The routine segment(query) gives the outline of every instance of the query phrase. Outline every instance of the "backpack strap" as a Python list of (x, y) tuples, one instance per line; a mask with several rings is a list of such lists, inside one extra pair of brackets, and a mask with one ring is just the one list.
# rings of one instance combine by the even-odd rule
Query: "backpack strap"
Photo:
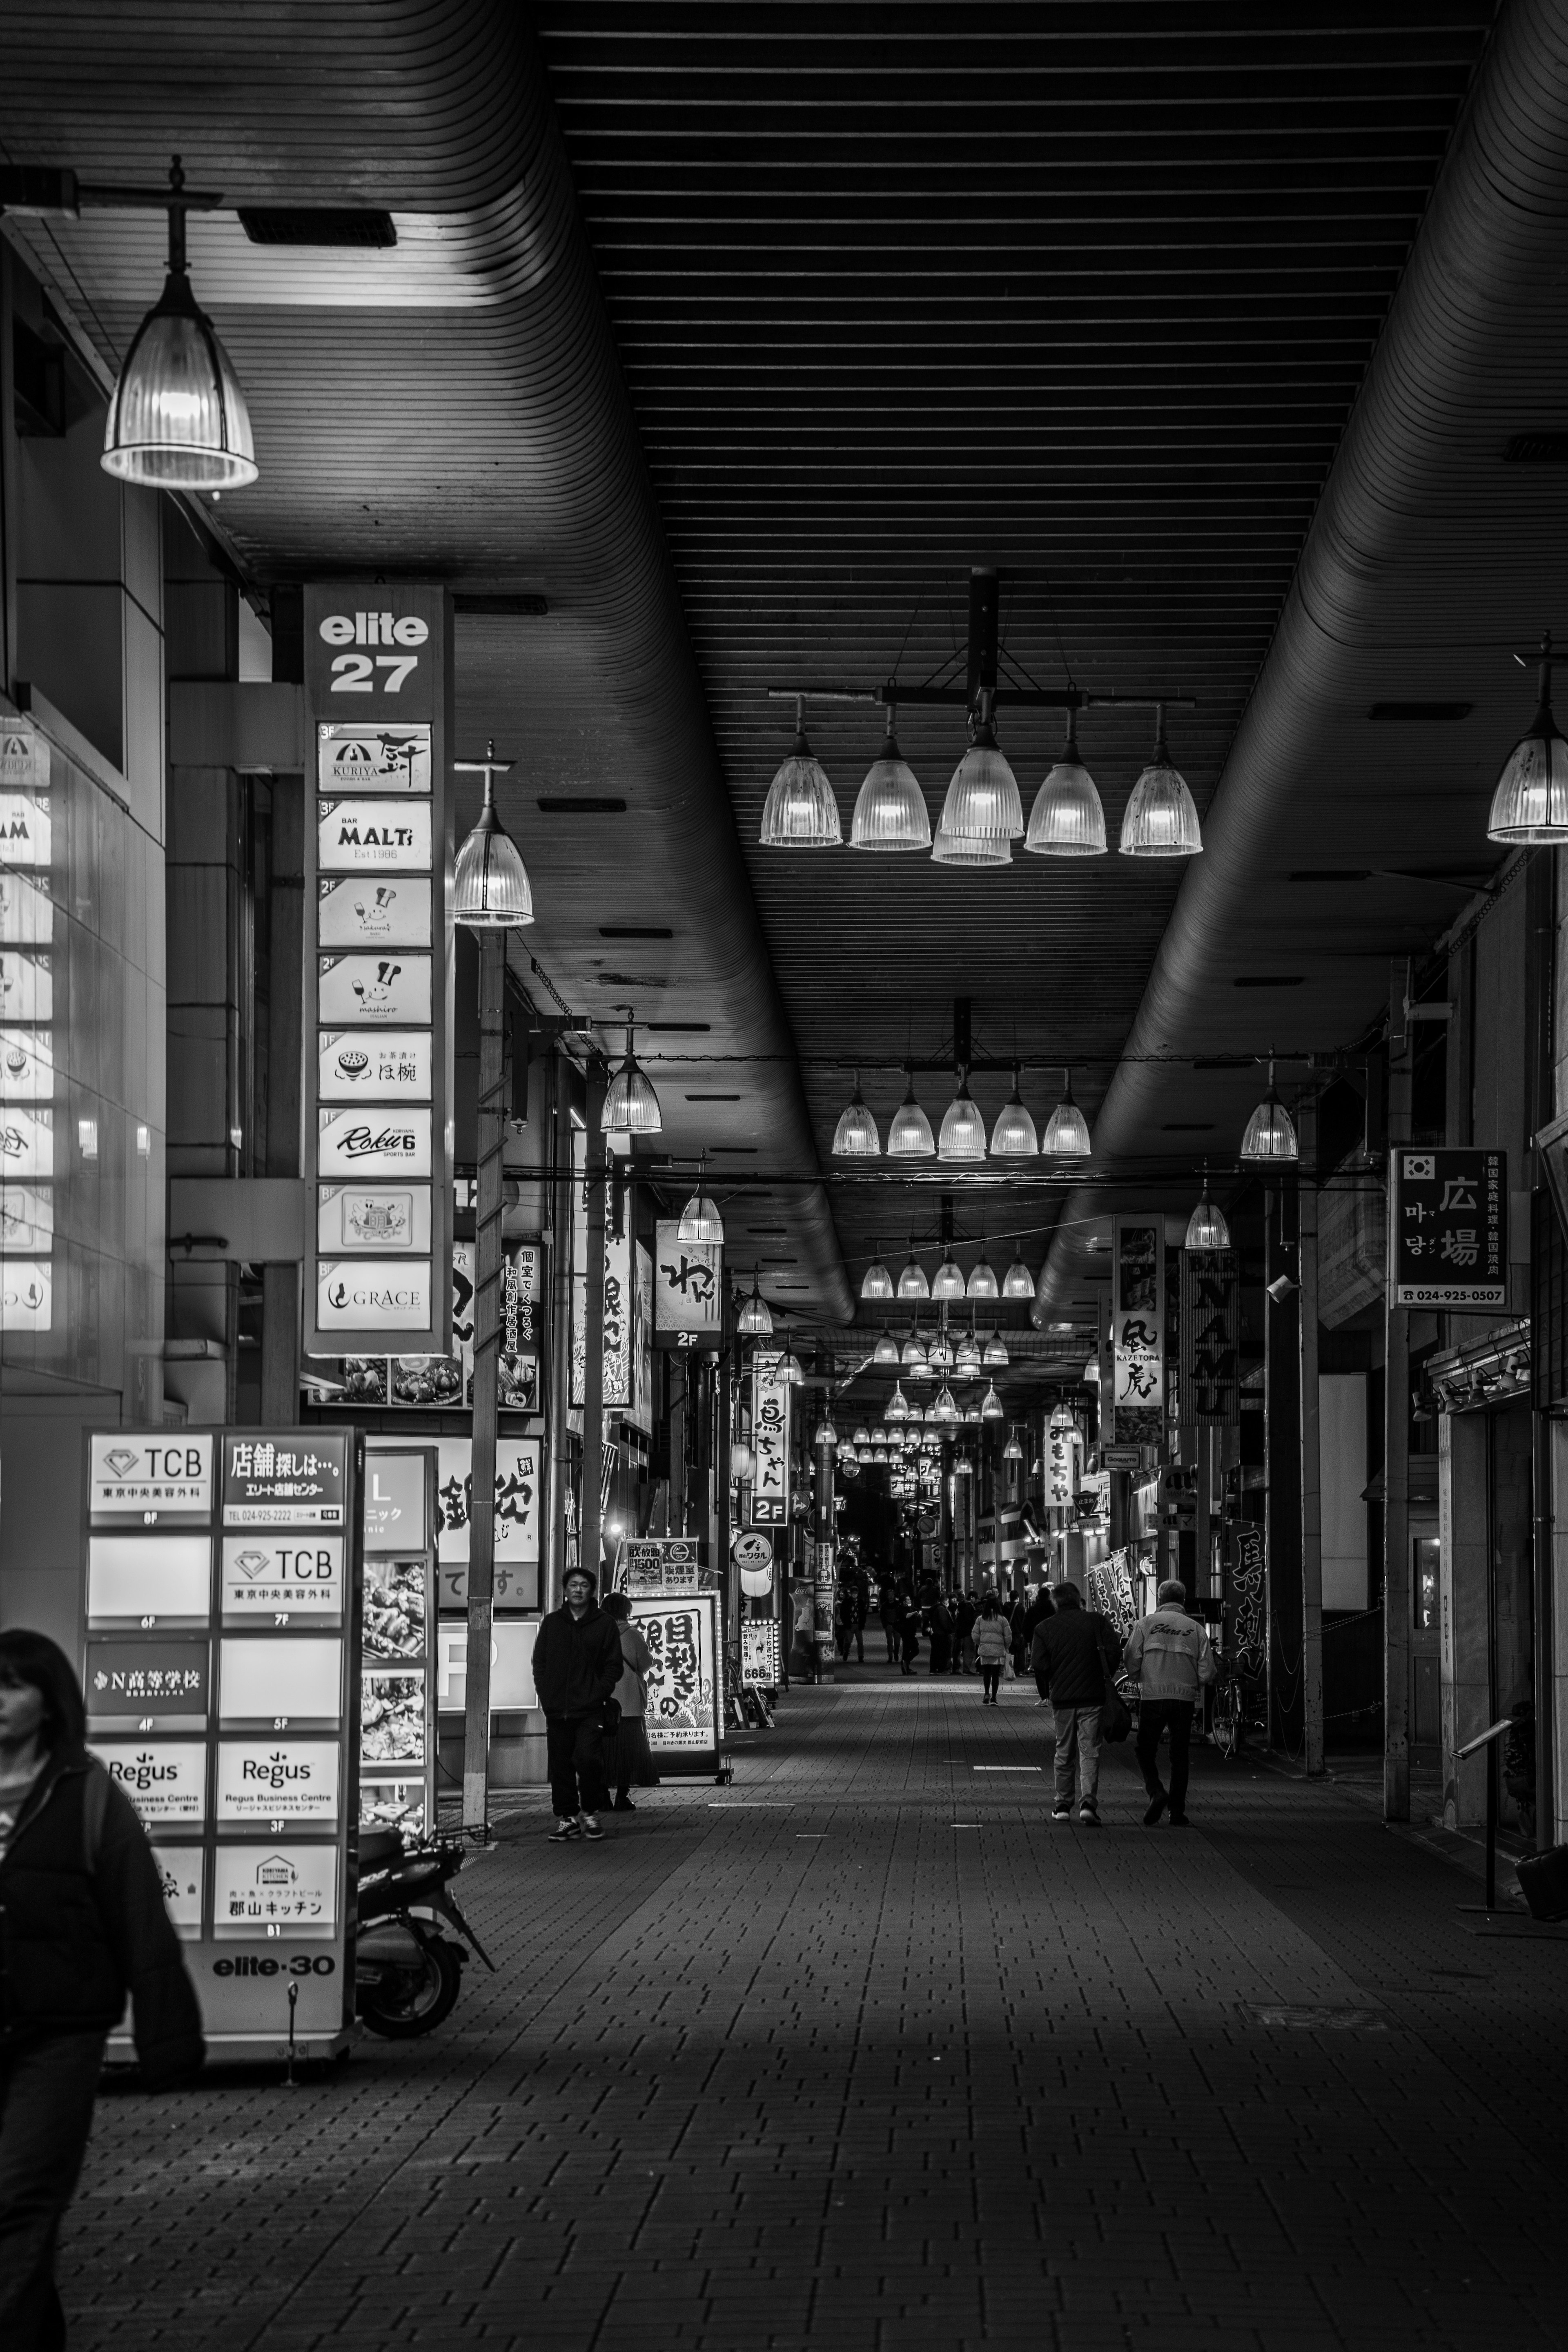
[(103, 1768), (95, 1764), (89, 1766), (85, 1783), (82, 1808), (83, 1839), (83, 1867), (89, 1877), (96, 1875), (109, 1796), (109, 1778)]

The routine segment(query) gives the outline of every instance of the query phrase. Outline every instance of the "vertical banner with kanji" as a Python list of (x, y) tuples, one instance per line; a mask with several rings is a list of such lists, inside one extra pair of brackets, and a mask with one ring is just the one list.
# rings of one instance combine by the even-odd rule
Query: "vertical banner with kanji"
[(1119, 1215), (1113, 1220), (1111, 1324), (1113, 1374), (1112, 1443), (1159, 1444), (1164, 1433), (1164, 1237), (1163, 1214)]
[(754, 1527), (784, 1526), (789, 1520), (790, 1388), (781, 1370), (782, 1357), (778, 1353), (767, 1354), (759, 1349), (753, 1354), (752, 1445), (755, 1460), (752, 1486), (751, 1524)]
[(1236, 1425), (1239, 1420), (1239, 1270), (1237, 1254), (1233, 1249), (1184, 1251), (1182, 1255), (1181, 1368), (1183, 1421), (1193, 1425)]
[(1503, 1151), (1448, 1149), (1415, 1150), (1397, 1145), (1390, 1154), (1391, 1210), (1389, 1226), (1395, 1307), (1482, 1311), (1507, 1306), (1509, 1257), (1507, 1156)]
[(679, 1221), (671, 1219), (656, 1223), (653, 1276), (655, 1345), (662, 1349), (687, 1347), (716, 1349), (721, 1345), (722, 1316), (722, 1249), (721, 1244), (680, 1243)]
[(646, 1640), (651, 1659), (646, 1677), (645, 1731), (657, 1767), (661, 1773), (688, 1771), (705, 1775), (717, 1769), (721, 1731), (722, 1690), (720, 1662), (718, 1595), (710, 1591), (674, 1597), (630, 1596), (631, 1621)]

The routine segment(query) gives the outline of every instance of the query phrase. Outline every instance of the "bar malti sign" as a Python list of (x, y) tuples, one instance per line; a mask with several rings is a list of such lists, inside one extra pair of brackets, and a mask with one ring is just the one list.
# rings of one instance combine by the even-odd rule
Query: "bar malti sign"
[(1509, 1258), (1507, 1158), (1505, 1152), (1470, 1149), (1415, 1149), (1395, 1145), (1391, 1152), (1390, 1242), (1395, 1307), (1458, 1310), (1494, 1310), (1507, 1306)]
[(314, 823), (308, 826), (307, 995), (315, 1050), (308, 1054), (307, 1173), (315, 1194), (306, 1286), (308, 1355), (447, 1353), (449, 1342), (451, 1197), (447, 1117), (451, 1047), (450, 946), (446, 915), (447, 793), (451, 677), (449, 604), (444, 592), (423, 584), (311, 585), (305, 592), (306, 697), (312, 734)]

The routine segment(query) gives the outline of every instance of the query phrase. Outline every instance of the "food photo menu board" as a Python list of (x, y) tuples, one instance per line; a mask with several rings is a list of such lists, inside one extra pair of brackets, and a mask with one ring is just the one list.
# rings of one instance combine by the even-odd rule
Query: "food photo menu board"
[(311, 584), (305, 589), (305, 690), (314, 752), (313, 822), (307, 826), (307, 983), (313, 1050), (307, 1052), (307, 1355), (386, 1364), (398, 1358), (444, 1359), (449, 1351), (452, 1193), (447, 1176), (448, 1076), (452, 1062), (450, 940), (445, 902), (449, 865), (446, 781), (450, 754), (451, 619), (446, 591), (426, 584)]
[(437, 1607), (433, 1527), (437, 1447), (366, 1451), (363, 1483), (363, 1634), (361, 1679), (359, 1814), (361, 1824), (395, 1826), (409, 1837), (432, 1834), (436, 1827), (435, 1626)]
[(153, 1845), (172, 1919), (184, 1941), (212, 2055), (238, 2058), (281, 2051), (289, 2040), (289, 1987), (294, 1988), (294, 2045), (301, 2054), (326, 2055), (344, 2045), (353, 2024), (351, 1818), (357, 1769), (359, 1626), (353, 1441), (349, 1432), (163, 1430), (90, 1433), (87, 1477), (85, 1690), (90, 1748), (135, 1805)]

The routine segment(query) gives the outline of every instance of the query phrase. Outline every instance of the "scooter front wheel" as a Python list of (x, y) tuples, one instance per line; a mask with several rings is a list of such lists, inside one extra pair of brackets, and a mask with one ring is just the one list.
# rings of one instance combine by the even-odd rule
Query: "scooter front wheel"
[(456, 2004), (462, 1980), (461, 1960), (455, 1948), (441, 1938), (421, 1939), (421, 1966), (385, 1971), (377, 1983), (362, 1988), (357, 2011), (370, 2030), (388, 2039), (414, 2038), (428, 2032), (443, 2022)]

